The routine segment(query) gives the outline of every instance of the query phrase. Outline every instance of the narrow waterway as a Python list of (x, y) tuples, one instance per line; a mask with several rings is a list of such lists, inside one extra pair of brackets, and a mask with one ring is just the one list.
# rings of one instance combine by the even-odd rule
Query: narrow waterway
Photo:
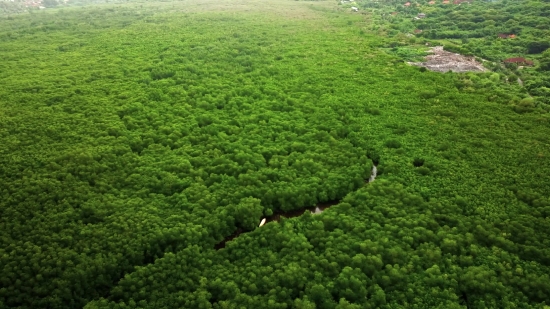
[[(280, 221), (281, 217), (290, 218), (296, 217), (300, 216), (307, 211), (314, 215), (320, 214), (329, 207), (339, 204), (341, 200), (328, 201), (330, 202), (319, 203), (316, 205), (311, 207), (285, 212), (278, 212), (266, 218), (266, 223), (274, 221)], [(216, 251), (225, 247), (226, 243), (232, 240), (237, 237), (244, 232), (242, 229), (237, 229), (233, 234), (227, 237), (221, 242), (216, 245), (215, 247)], [(376, 165), (373, 165), (369, 179), (364, 182), (368, 183), (373, 182), (377, 176), (377, 169)]]

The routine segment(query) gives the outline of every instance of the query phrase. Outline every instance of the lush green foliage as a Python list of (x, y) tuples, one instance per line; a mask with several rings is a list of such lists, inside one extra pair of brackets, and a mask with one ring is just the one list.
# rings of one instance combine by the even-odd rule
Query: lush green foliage
[[(493, 73), (463, 75), (422, 72), (379, 50), (379, 38), (356, 29), (363, 16), (333, 11), (333, 2), (285, 2), (215, 1), (152, 3), (55, 10), (17, 16), (0, 22), (2, 60), (0, 70), (0, 307), (31, 308), (294, 308), (459, 308), (542, 307), (548, 299), (550, 264), (550, 174), (549, 115), (522, 102), (531, 113), (517, 113), (506, 104), (521, 95), (519, 87), (500, 94)], [(293, 210), (340, 198), (344, 201), (321, 215), (304, 215), (255, 229), (261, 217), (279, 211)], [(218, 251), (213, 246), (238, 229), (249, 229)], [(365, 187), (374, 160), (379, 163), (380, 179)]]
[[(547, 76), (550, 69), (550, 29), (550, 3), (542, 1), (474, 1), (457, 5), (452, 2), (444, 5), (441, 0), (435, 1), (435, 4), (429, 4), (429, 0), (415, 2), (409, 7), (404, 6), (405, 1), (374, 2), (370, 0), (363, 0), (358, 3), (376, 22), (364, 28), (371, 31), (381, 32), (394, 38), (390, 45), (395, 45), (399, 42), (406, 47), (394, 48), (392, 51), (403, 59), (411, 61), (411, 52), (418, 48), (413, 45), (426, 43), (443, 44), (447, 50), (467, 55), (474, 55), (490, 61), (485, 64), (493, 71), (499, 72), (502, 76), (502, 82), (499, 86), (508, 90), (509, 86), (517, 84), (518, 77), (524, 81), (524, 85), (531, 96), (535, 97), (535, 103), (542, 104), (548, 111), (550, 102), (550, 81)], [(505, 59), (521, 57), (534, 62), (534, 67), (524, 67), (520, 64), (503, 62)], [(415, 19), (419, 13), (425, 13), (425, 18)], [(518, 100), (512, 100), (511, 105), (518, 105)], [(403, 35), (408, 33), (408, 37)]]

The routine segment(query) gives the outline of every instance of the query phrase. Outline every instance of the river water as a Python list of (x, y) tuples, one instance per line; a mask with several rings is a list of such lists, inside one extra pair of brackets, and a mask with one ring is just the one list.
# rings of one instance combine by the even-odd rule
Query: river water
[[(320, 214), (329, 207), (339, 204), (341, 200), (328, 201), (330, 202), (318, 203), (317, 205), (310, 207), (291, 211), (274, 213), (273, 215), (266, 218), (266, 224), (273, 221), (277, 222), (283, 217), (287, 218), (291, 218), (300, 216), (307, 211), (314, 215)], [(241, 234), (246, 232), (241, 229), (237, 229), (233, 234), (227, 237), (221, 242), (216, 244), (215, 249), (217, 250), (225, 247), (226, 243), (232, 240)], [(377, 176), (377, 169), (376, 165), (373, 165), (369, 179), (365, 181), (368, 183), (373, 182)]]

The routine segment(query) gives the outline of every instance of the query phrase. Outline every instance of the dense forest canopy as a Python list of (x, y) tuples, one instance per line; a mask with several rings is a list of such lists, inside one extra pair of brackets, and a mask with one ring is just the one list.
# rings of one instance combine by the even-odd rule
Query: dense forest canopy
[[(499, 73), (436, 73), (409, 66), (386, 48), (397, 38), (375, 27), (375, 13), (354, 13), (332, 1), (210, 0), (202, 1), (103, 3), (80, 7), (60, 7), (9, 15), (0, 22), (0, 308), (517, 308), (547, 308), (550, 303), (550, 114), (519, 85), (506, 84)], [(306, 211), (302, 216), (257, 226), (263, 217), (339, 200), (339, 204), (315, 216)], [(218, 251), (215, 246), (237, 231), (243, 232)], [(375, 163), (379, 173), (377, 181), (365, 184)]]

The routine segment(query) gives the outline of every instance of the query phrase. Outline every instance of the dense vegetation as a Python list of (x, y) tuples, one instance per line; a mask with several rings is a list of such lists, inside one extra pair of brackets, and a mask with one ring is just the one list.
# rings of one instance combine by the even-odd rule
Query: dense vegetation
[[(263, 1), (232, 1), (144, 3), (57, 9), (13, 16), (0, 22), (0, 176), (0, 308), (358, 308), (545, 308), (550, 302), (550, 159), (550, 115), (540, 108), (509, 104), (526, 96), (518, 85), (503, 92), (493, 74), (441, 74), (419, 70), (380, 50), (388, 41), (357, 28), (369, 22), (368, 16), (340, 12), (332, 2)], [(305, 215), (256, 228), (261, 217), (343, 198), (342, 202), (319, 215)], [(239, 229), (247, 230), (219, 251), (214, 246)], [(374, 161), (382, 173), (374, 183), (365, 185)]]
[[(455, 4), (451, 1), (445, 5), (442, 0), (433, 1), (427, 0), (410, 2), (411, 6), (405, 6), (406, 1), (388, 1), (376, 2), (369, 0), (361, 0), (357, 5), (370, 14), (376, 22), (368, 25), (365, 29), (385, 34), (393, 38), (392, 47), (405, 58), (416, 51), (415, 45), (428, 43), (445, 45), (446, 49), (466, 55), (473, 55), (487, 60), (486, 65), (494, 72), (500, 73), (501, 82), (499, 86), (508, 90), (509, 84), (517, 84), (518, 77), (522, 80), (527, 91), (533, 97), (532, 101), (523, 105), (538, 105), (550, 111), (550, 48), (550, 2), (537, 0), (521, 1), (471, 1)], [(525, 66), (521, 63), (508, 63), (504, 61), (511, 58), (523, 58), (533, 62), (533, 66)], [(417, 18), (420, 13), (425, 13), (425, 18)], [(350, 7), (349, 3), (342, 7)]]

